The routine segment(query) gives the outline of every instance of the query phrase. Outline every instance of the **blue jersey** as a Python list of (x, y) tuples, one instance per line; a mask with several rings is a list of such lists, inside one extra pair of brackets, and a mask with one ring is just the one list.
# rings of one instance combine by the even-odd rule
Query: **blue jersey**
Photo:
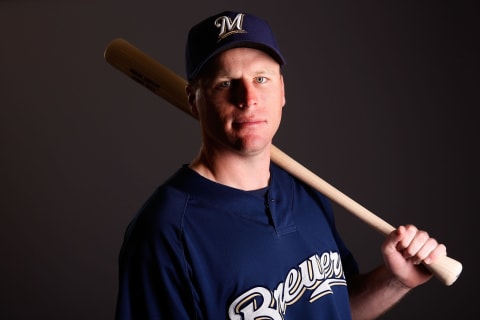
[(272, 163), (269, 189), (261, 193), (244, 191), (210, 181), (184, 165), (180, 170), (155, 191), (128, 226), (119, 259), (119, 288), (116, 315), (116, 320), (185, 319), (223, 320), (228, 319), (298, 319), (351, 319), (346, 279), (350, 275), (358, 272), (357, 264), (337, 232), (330, 203), (325, 197), (297, 180), (282, 169)]

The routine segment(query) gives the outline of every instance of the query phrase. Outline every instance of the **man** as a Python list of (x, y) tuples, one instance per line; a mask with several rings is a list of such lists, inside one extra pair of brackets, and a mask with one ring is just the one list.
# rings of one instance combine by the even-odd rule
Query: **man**
[(382, 245), (384, 264), (369, 273), (360, 273), (353, 257), (337, 232), (330, 203), (324, 196), (296, 179), (270, 161), (270, 149), (273, 138), (280, 124), (285, 98), (284, 83), (281, 69), (285, 62), (267, 22), (252, 15), (235, 12), (223, 12), (203, 20), (190, 30), (186, 47), (187, 93), (192, 112), (200, 121), (202, 144), (198, 155), (190, 164), (182, 166), (173, 176), (156, 190), (128, 227), (120, 258), (120, 280), (116, 319), (374, 319), (388, 310), (413, 288), (429, 280), (432, 276), (419, 262), (429, 263), (446, 254), (446, 247), (412, 225), (401, 226), (387, 237)]

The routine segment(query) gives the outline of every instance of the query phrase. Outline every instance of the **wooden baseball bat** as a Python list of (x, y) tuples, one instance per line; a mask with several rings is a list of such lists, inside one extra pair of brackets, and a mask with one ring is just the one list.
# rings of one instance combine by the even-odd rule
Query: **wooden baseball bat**
[[(154, 93), (186, 113), (193, 117), (188, 104), (185, 88), (187, 81), (124, 39), (118, 38), (110, 42), (107, 46), (104, 53), (105, 60), (114, 67)], [(317, 190), (332, 200), (385, 236), (396, 229), (391, 225), (359, 204), (303, 166), (276, 147), (271, 146), (271, 160), (291, 174)], [(446, 256), (433, 263), (425, 266), (442, 282), (448, 286), (454, 283), (462, 271), (462, 263)]]

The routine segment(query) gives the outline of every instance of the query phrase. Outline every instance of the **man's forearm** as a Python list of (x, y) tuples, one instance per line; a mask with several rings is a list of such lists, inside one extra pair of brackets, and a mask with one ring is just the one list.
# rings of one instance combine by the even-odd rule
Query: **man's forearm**
[(383, 265), (366, 274), (356, 276), (348, 281), (352, 317), (353, 320), (369, 320), (377, 318), (389, 310), (397, 303), (411, 290), (395, 279)]

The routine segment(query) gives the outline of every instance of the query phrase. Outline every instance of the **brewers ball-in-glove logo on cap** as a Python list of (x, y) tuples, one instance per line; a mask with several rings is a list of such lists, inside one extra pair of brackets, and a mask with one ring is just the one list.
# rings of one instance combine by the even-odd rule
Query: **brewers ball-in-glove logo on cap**
[(228, 11), (209, 17), (191, 28), (188, 34), (185, 55), (187, 79), (191, 80), (196, 77), (204, 65), (212, 58), (216, 55), (226, 50), (237, 47), (248, 47), (263, 50), (269, 54), (281, 65), (285, 65), (285, 60), (280, 52), (279, 48), (273, 33), (267, 22), (257, 17), (250, 14)]

